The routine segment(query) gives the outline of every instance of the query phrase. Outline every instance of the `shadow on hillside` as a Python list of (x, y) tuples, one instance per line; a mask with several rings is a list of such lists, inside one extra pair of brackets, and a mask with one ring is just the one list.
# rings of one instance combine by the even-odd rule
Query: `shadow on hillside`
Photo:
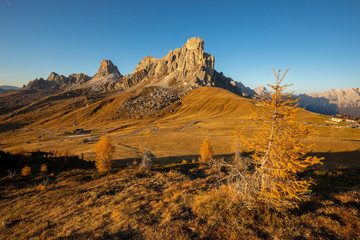
[(306, 110), (317, 113), (329, 115), (334, 115), (338, 113), (340, 113), (336, 104), (330, 103), (329, 99), (327, 99), (323, 97), (312, 97), (301, 93), (299, 103), (299, 107), (301, 107), (305, 109)]
[[(180, 163), (184, 160), (185, 160), (189, 163), (191, 163), (194, 159), (196, 163), (197, 162), (198, 162), (199, 155), (182, 155), (180, 156), (174, 156), (160, 157), (158, 158), (154, 157), (153, 162), (153, 164), (165, 164), (176, 163)], [(139, 162), (141, 161), (140, 156), (139, 158), (135, 158), (119, 159), (113, 160), (113, 166), (117, 167), (121, 167), (129, 165), (131, 165), (135, 159), (138, 163)], [(215, 155), (214, 158), (219, 159), (224, 158), (225, 160), (229, 160), (231, 159), (233, 155), (231, 154), (226, 154), (222, 155)]]
[[(314, 152), (309, 154), (310, 156), (323, 157), (324, 159), (322, 165), (317, 165), (316, 168), (319, 169), (325, 169), (330, 170), (335, 169), (339, 167), (346, 167), (351, 168), (360, 169), (360, 150), (358, 151), (336, 152)], [(160, 158), (154, 157), (153, 160), (153, 164), (158, 164), (181, 163), (184, 159), (190, 164), (194, 159), (196, 163), (200, 155), (181, 155), (179, 156), (174, 156), (158, 157)], [(138, 158), (134, 158), (120, 159), (113, 160), (114, 167), (121, 167), (131, 165), (135, 159), (138, 162), (142, 161), (139, 156)], [(233, 158), (233, 154), (224, 154), (222, 155), (215, 155), (214, 158), (219, 159), (231, 160)], [(250, 153), (245, 153), (244, 156), (246, 157), (250, 155)]]
[(360, 169), (360, 150), (356, 151), (336, 152), (317, 153), (317, 152), (309, 154), (309, 155), (313, 156), (322, 157), (324, 158), (323, 163), (323, 165), (319, 167), (321, 168), (331, 170), (331, 169), (335, 169), (339, 167), (345, 167), (357, 169)]

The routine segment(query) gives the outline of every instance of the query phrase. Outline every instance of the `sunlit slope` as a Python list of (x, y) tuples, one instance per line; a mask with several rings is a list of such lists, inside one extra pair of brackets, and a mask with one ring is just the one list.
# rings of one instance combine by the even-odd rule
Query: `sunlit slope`
[[(221, 88), (209, 87), (201, 87), (194, 90), (182, 98), (177, 102), (173, 103), (171, 107), (172, 111), (165, 110), (157, 116), (145, 117), (146, 120), (167, 121), (188, 121), (206, 119), (231, 120), (250, 120), (253, 111), (258, 112), (262, 107), (258, 106), (256, 100), (242, 97)], [(143, 120), (137, 116), (133, 116), (129, 119), (122, 118), (118, 111), (123, 102), (138, 95), (139, 91), (132, 91), (106, 97), (94, 103), (83, 106), (76, 104), (80, 97), (75, 97), (72, 103), (70, 98), (55, 101), (52, 99), (46, 99), (49, 107), (51, 106), (51, 111), (41, 116), (35, 121), (34, 125), (40, 124), (44, 127), (62, 127), (80, 124), (90, 124), (115, 123), (119, 121), (124, 121)], [(299, 114), (299, 120), (318, 123), (324, 123), (327, 117), (300, 109)]]
[(233, 117), (240, 118), (249, 118), (251, 114), (251, 109), (255, 109), (255, 105), (256, 101), (247, 98), (241, 97), (229, 91), (220, 88), (210, 87), (202, 87), (194, 90), (180, 100), (181, 104), (174, 114), (167, 117), (167, 119), (198, 118), (229, 118)]
[[(251, 117), (253, 112), (260, 112), (262, 107), (257, 105), (257, 100), (242, 97), (224, 89), (212, 87), (202, 87), (196, 89), (184, 97), (180, 100), (181, 104), (175, 113), (163, 119), (182, 119), (186, 118), (199, 119), (207, 118), (212, 119), (230, 119), (249, 120)], [(323, 123), (329, 117), (314, 113), (301, 109), (300, 109), (298, 113), (299, 120), (319, 123)]]
[(118, 108), (122, 103), (126, 99), (131, 96), (128, 94), (122, 94), (115, 97), (110, 97), (105, 99), (86, 106), (75, 109), (71, 111), (61, 111), (45, 120), (46, 124), (45, 126), (57, 125), (57, 126), (61, 125), (63, 126), (75, 124), (91, 124), (99, 122), (111, 121), (115, 119), (116, 113)]

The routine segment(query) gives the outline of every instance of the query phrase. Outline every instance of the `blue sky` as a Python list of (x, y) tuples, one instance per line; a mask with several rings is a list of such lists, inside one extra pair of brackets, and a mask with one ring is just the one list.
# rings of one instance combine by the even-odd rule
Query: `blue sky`
[(201, 37), (205, 42), (205, 52), (215, 55), (215, 69), (250, 87), (262, 86), (275, 81), (271, 68), (290, 68), (285, 82), (294, 84), (292, 89), (298, 93), (330, 90), (329, 89), (360, 87), (360, 0), (296, 0), (198, 1), (161, 1), (59, 0), (0, 0), (0, 85), (15, 85), (19, 86), (39, 77), (47, 78), (52, 71), (65, 75), (82, 72), (94, 76), (102, 59), (111, 59), (123, 74), (132, 73), (138, 62), (147, 55), (158, 57), (165, 56), (169, 50), (182, 47), (190, 37)]

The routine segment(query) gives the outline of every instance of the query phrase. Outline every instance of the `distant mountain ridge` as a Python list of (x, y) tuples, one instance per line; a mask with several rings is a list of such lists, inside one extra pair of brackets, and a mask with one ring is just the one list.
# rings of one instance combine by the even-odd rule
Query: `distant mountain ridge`
[(334, 89), (320, 93), (316, 93), (304, 94), (299, 95), (301, 98), (299, 105), (307, 110), (321, 113), (330, 115), (337, 114), (348, 114), (356, 117), (360, 117), (360, 88), (352, 88), (348, 89)]
[(214, 67), (215, 60), (213, 55), (204, 52), (204, 40), (195, 37), (190, 39), (182, 47), (171, 51), (164, 57), (159, 59), (149, 56), (142, 59), (135, 69), (132, 74), (123, 76), (115, 65), (109, 60), (102, 60), (98, 72), (92, 77), (82, 74), (72, 74), (67, 77), (52, 72), (47, 80), (41, 79), (36, 79), (28, 83), (25, 89), (30, 90), (39, 90), (56, 89), (60, 91), (65, 91), (77, 89), (89, 88), (95, 91), (101, 91), (103, 92), (115, 90), (125, 90), (137, 85), (144, 87), (155, 87), (177, 89), (183, 92), (187, 92), (200, 86), (220, 87), (241, 95), (241, 89), (237, 86), (233, 84), (233, 80), (216, 71)]
[[(343, 114), (347, 114), (356, 117), (360, 117), (360, 88), (355, 87), (348, 89), (334, 89), (327, 91), (319, 93), (315, 93), (303, 94), (295, 95), (295, 97), (300, 97), (299, 103), (299, 107), (305, 108), (306, 110), (314, 112), (328, 115)], [(270, 92), (263, 86), (252, 89), (255, 94), (249, 94), (252, 98), (256, 94), (261, 96)]]
[(0, 94), (3, 93), (9, 92), (10, 91), (14, 91), (20, 89), (19, 87), (6, 85), (2, 85), (1, 87), (0, 85)]

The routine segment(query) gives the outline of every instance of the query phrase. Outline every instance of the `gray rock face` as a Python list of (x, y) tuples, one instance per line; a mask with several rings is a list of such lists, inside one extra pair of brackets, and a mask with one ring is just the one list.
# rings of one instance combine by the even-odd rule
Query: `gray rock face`
[(72, 74), (67, 77), (63, 75), (59, 75), (52, 71), (46, 81), (42, 78), (33, 80), (29, 82), (25, 88), (27, 90), (35, 90), (33, 89), (39, 90), (54, 89), (63, 90), (67, 90), (71, 89), (72, 86), (80, 84), (83, 84), (90, 80), (90, 77), (86, 75), (81, 73), (77, 74)]
[(122, 76), (119, 71), (117, 67), (109, 60), (104, 59), (100, 64), (100, 67), (98, 71), (94, 76), (94, 78), (101, 78), (110, 74), (114, 74), (114, 76), (118, 77), (122, 77)]
[(56, 83), (52, 81), (48, 81), (41, 78), (40, 79), (36, 78), (28, 83), (25, 88), (27, 90), (41, 90), (54, 88), (56, 85)]
[(242, 93), (242, 96), (247, 97), (252, 97), (256, 95), (256, 92), (250, 88), (245, 86), (245, 85), (240, 82), (232, 80), (231, 83), (233, 85), (241, 89)]
[[(241, 92), (240, 88), (231, 84), (231, 79), (223, 76), (223, 74), (215, 71), (214, 68), (215, 61), (214, 56), (204, 52), (204, 40), (195, 37), (188, 40), (181, 49), (179, 48), (172, 50), (163, 58), (159, 59), (149, 56), (144, 58), (137, 66), (129, 79), (128, 83), (136, 84), (137, 82), (146, 81), (146, 86), (173, 87), (184, 87), (188, 89), (192, 89), (201, 86), (212, 86), (221, 87), (237, 93)], [(121, 82), (118, 87), (123, 87)]]

